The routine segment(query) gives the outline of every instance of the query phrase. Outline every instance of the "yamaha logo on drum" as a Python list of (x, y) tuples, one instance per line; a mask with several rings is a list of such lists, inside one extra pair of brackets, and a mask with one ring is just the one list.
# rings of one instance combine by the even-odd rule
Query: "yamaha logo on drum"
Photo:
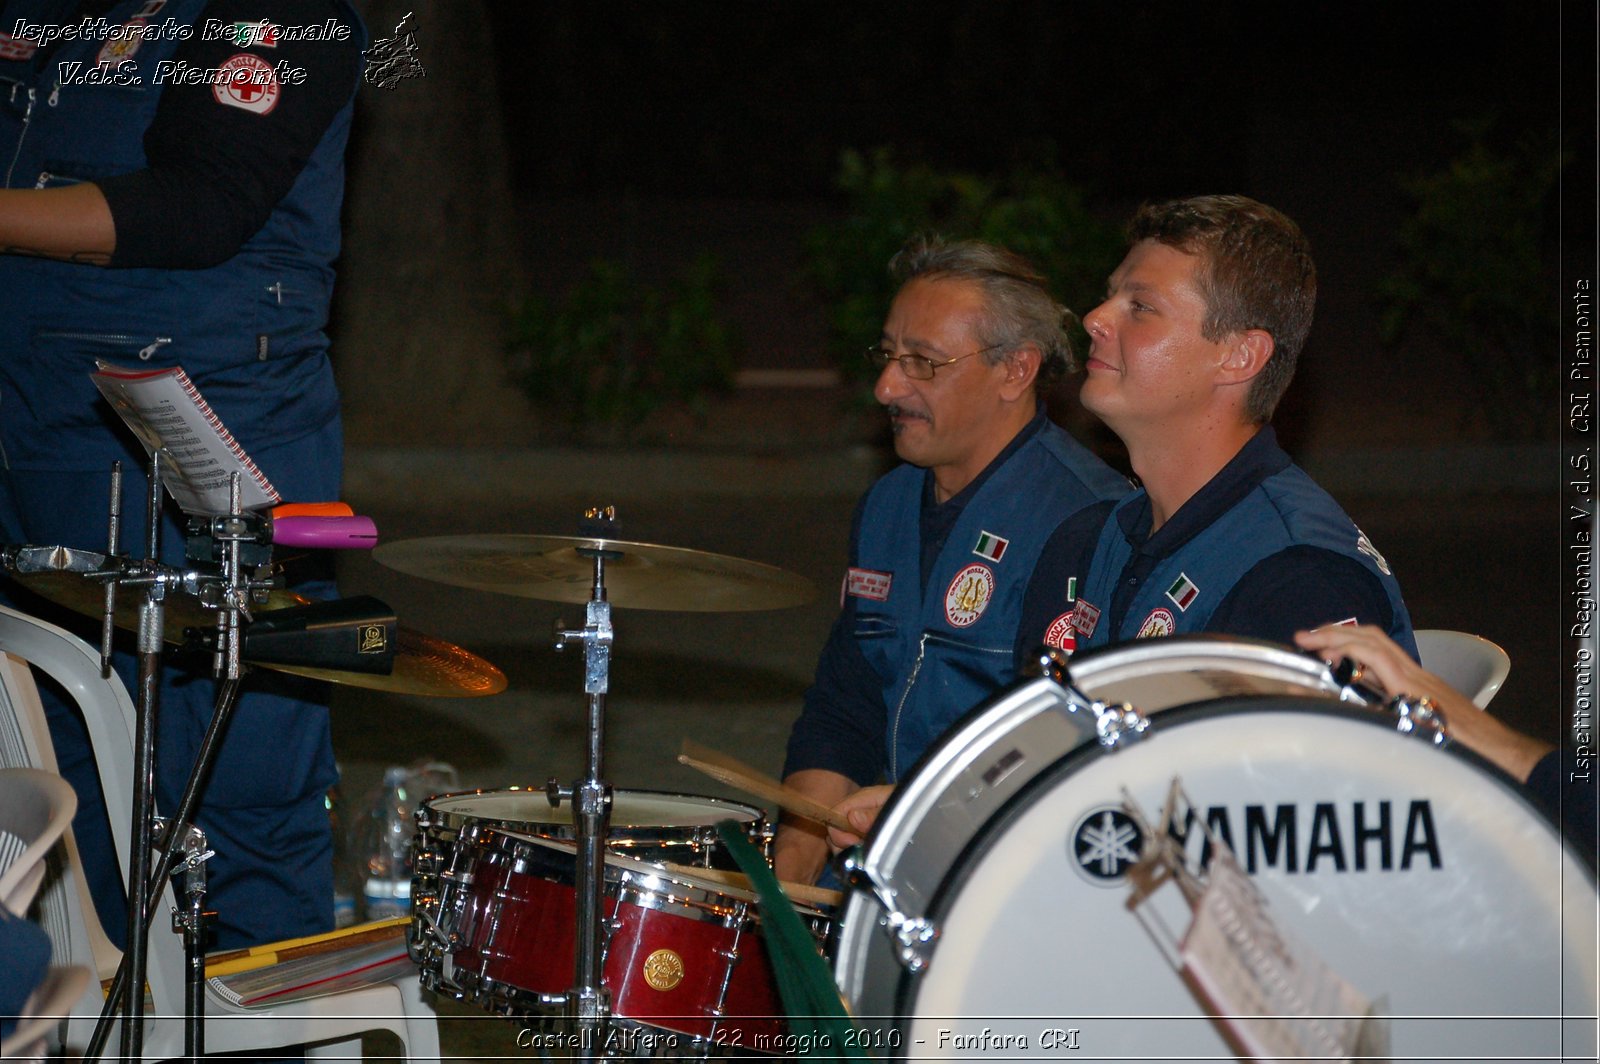
[(1079, 821), (1073, 831), (1069, 844), (1069, 856), (1077, 870), (1092, 884), (1110, 887), (1120, 885), (1128, 869), (1138, 862), (1143, 846), (1144, 839), (1135, 821), (1119, 807), (1107, 806), (1093, 810)]
[[(1205, 828), (1232, 851), (1247, 874), (1270, 870), (1291, 874), (1409, 871), (1415, 869), (1443, 869), (1441, 847), (1430, 802), (1426, 798), (1407, 801), (1375, 801), (1251, 804), (1238, 808), (1211, 806), (1203, 811)], [(1085, 880), (1100, 886), (1118, 886), (1143, 852), (1145, 841), (1135, 821), (1119, 806), (1097, 806), (1079, 820), (1068, 841), (1069, 858)], [(1191, 808), (1167, 832), (1184, 850), (1185, 864), (1194, 869), (1208, 866), (1212, 847), (1199, 823), (1200, 810)]]

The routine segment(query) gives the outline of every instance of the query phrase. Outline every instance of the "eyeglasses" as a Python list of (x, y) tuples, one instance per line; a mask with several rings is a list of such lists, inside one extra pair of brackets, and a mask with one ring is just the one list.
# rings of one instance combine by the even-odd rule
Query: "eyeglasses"
[(878, 347), (869, 348), (863, 354), (869, 365), (879, 373), (892, 361), (898, 362), (901, 370), (910, 380), (933, 380), (937, 369), (946, 367), (962, 360), (1000, 348), (1004, 344), (997, 344), (941, 362), (936, 362), (922, 355), (916, 354), (898, 355)]

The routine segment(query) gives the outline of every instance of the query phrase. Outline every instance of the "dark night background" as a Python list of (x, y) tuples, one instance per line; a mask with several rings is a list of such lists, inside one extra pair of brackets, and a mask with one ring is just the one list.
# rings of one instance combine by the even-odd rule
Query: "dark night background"
[[(391, 538), (495, 531), (566, 535), (580, 506), (616, 501), (629, 538), (726, 553), (786, 567), (827, 589), (810, 607), (768, 615), (631, 616), (616, 657), (612, 776), (622, 785), (723, 793), (663, 755), (685, 737), (725, 749), (772, 773), (831, 620), (852, 502), (868, 475), (841, 474), (879, 435), (840, 415), (844, 389), (740, 387), (697, 424), (684, 420), (633, 444), (600, 446), (529, 406), (505, 375), (506, 304), (516, 295), (560, 296), (597, 256), (619, 261), (648, 283), (708, 249), (726, 269), (725, 314), (745, 337), (742, 370), (827, 370), (825, 303), (801, 281), (807, 233), (848, 209), (834, 185), (842, 150), (888, 147), (897, 161), (990, 175), (1043, 165), (1084, 189), (1096, 216), (1117, 225), (1142, 201), (1228, 191), (1282, 208), (1308, 232), (1320, 271), (1316, 323), (1276, 425), (1290, 452), (1327, 486), (1394, 564), (1417, 626), (1477, 632), (1507, 648), (1514, 666), (1494, 714), (1552, 742), (1563, 735), (1564, 609), (1570, 605), (1555, 429), (1559, 400), (1519, 401), (1544, 428), (1536, 440), (1502, 438), (1464, 398), (1481, 387), (1448, 346), (1422, 335), (1390, 348), (1379, 343), (1378, 282), (1398, 261), (1397, 236), (1410, 210), (1401, 179), (1439, 171), (1469, 145), (1461, 124), (1489, 120), (1494, 147), (1566, 151), (1561, 214), (1551, 209), (1536, 290), (1556, 316), (1574, 276), (1594, 277), (1594, 3), (1152, 2), (601, 2), (366, 0), (359, 6), (376, 36), (410, 12), (427, 78), (359, 94), (333, 350), (345, 402), (351, 495)], [(340, 582), (388, 601), (410, 625), (463, 645), (507, 669), (512, 689), (486, 706), (404, 698), (398, 734), (395, 698), (341, 691), (334, 742), (354, 793), (390, 764), (436, 756), (462, 768), (464, 785), (535, 783), (573, 763), (578, 662), (547, 649), (556, 607), (421, 582), (350, 557)], [(1555, 344), (1516, 348), (1508, 358), (1552, 365)]]
[(1112, 203), (1205, 190), (1255, 188), (1296, 215), (1336, 216), (1341, 206), (1302, 180), (1320, 171), (1352, 193), (1442, 159), (1456, 147), (1451, 121), (1493, 111), (1512, 129), (1552, 128), (1558, 113), (1557, 4), (1297, 3), (1249, 2), (1109, 4), (1079, 0), (1004, 0), (965, 4), (822, 2), (495, 4), (491, 12), (508, 130), (517, 144), (517, 188), (531, 195), (643, 194), (784, 197), (827, 195), (840, 148), (892, 144), (901, 156), (987, 172), (1053, 152), (1066, 176), (1097, 191)]
[[(1478, 386), (1448, 347), (1423, 335), (1391, 348), (1379, 343), (1377, 282), (1397, 262), (1396, 236), (1410, 209), (1401, 180), (1441, 170), (1470, 143), (1462, 124), (1488, 121), (1493, 146), (1567, 152), (1564, 213), (1546, 218), (1545, 286), (1555, 315), (1566, 272), (1593, 276), (1595, 5), (1580, 3), (1273, 3), (1245, 0), (1199, 3), (1020, 0), (962, 3), (841, 3), (834, 0), (556, 3), (367, 0), (362, 11), (378, 36), (409, 10), (428, 78), (361, 95), (340, 302), (372, 311), (335, 320), (335, 349), (352, 443), (358, 447), (475, 444), (504, 451), (553, 439), (504, 380), (504, 294), (561, 294), (596, 256), (616, 259), (647, 281), (709, 249), (727, 271), (725, 312), (746, 339), (742, 369), (827, 369), (823, 303), (801, 281), (807, 231), (842, 216), (846, 204), (833, 185), (842, 150), (888, 147), (896, 160), (996, 176), (1023, 164), (1046, 167), (1084, 189), (1095, 214), (1117, 225), (1142, 201), (1211, 192), (1243, 192), (1285, 210), (1310, 236), (1320, 273), (1317, 319), (1293, 386), (1274, 423), (1291, 451), (1321, 477), (1335, 459), (1344, 475), (1324, 481), (1396, 562), (1419, 625), (1478, 631), (1508, 647), (1515, 663), (1507, 698), (1541, 719), (1535, 730), (1554, 739), (1560, 607), (1556, 448), (1503, 439), (1460, 398)], [(836, 396), (741, 392), (713, 410), (709, 425), (656, 438), (657, 445), (801, 454), (863, 442), (831, 421)], [(419, 423), (393, 396), (428, 396), (431, 419)], [(1554, 392), (1529, 415), (1553, 430), (1561, 412)], [(1555, 359), (1555, 350), (1517, 350), (1512, 359)]]

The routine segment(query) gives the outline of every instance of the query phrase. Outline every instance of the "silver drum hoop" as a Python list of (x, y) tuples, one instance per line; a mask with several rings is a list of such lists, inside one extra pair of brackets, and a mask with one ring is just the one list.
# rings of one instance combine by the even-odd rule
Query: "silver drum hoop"
[[(908, 915), (924, 912), (955, 855), (973, 840), (988, 818), (1038, 774), (1070, 750), (1094, 738), (1094, 721), (1065, 689), (1045, 678), (1020, 683), (987, 701), (952, 726), (897, 789), (862, 848), (861, 861), (866, 876), (893, 891), (897, 910)], [(1144, 639), (1073, 656), (1068, 667), (1068, 680), (1077, 694), (1107, 702), (1129, 702), (1147, 713), (1228, 695), (1341, 697), (1343, 693), (1326, 664), (1312, 656), (1266, 641), (1207, 635)], [(893, 1009), (890, 989), (869, 979), (867, 957), (874, 969), (894, 956), (877, 924), (881, 906), (868, 896), (853, 891), (842, 906), (836, 930), (835, 975), (846, 998), (861, 1014), (886, 1015)]]
[(1589, 1012), (1600, 988), (1593, 943), (1597, 935), (1594, 875), (1514, 782), (1475, 757), (1398, 733), (1385, 714), (1324, 698), (1219, 699), (1159, 713), (1143, 740), (1113, 751), (1087, 744), (1061, 757), (1012, 798), (960, 852), (952, 852), (924, 915), (940, 932), (918, 975), (846, 938), (867, 986), (890, 986), (888, 1009), (857, 1013), (886, 1017), (919, 1056), (996, 1057), (1039, 1059), (1045, 1017), (1072, 1017), (1084, 1050), (1113, 1059), (1232, 1056), (1178, 968), (1176, 948), (1190, 914), (1181, 892), (1170, 883), (1133, 908), (1126, 866), (1148, 846), (1130, 843), (1111, 860), (1107, 816), (1120, 810), (1125, 789), (1152, 820), (1176, 777), (1195, 807), (1183, 826), (1185, 864), (1197, 870), (1205, 852), (1203, 822), (1228, 841), (1279, 929), (1379, 1006), (1390, 1059), (1593, 1059), (1594, 1027), (1561, 1020)]

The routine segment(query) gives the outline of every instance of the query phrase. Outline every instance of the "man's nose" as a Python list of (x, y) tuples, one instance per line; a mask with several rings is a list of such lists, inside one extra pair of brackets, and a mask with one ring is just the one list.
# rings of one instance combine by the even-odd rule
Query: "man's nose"
[(908, 395), (910, 378), (906, 375), (898, 360), (890, 358), (880, 372), (874, 386), (874, 396), (879, 405), (888, 405)]

